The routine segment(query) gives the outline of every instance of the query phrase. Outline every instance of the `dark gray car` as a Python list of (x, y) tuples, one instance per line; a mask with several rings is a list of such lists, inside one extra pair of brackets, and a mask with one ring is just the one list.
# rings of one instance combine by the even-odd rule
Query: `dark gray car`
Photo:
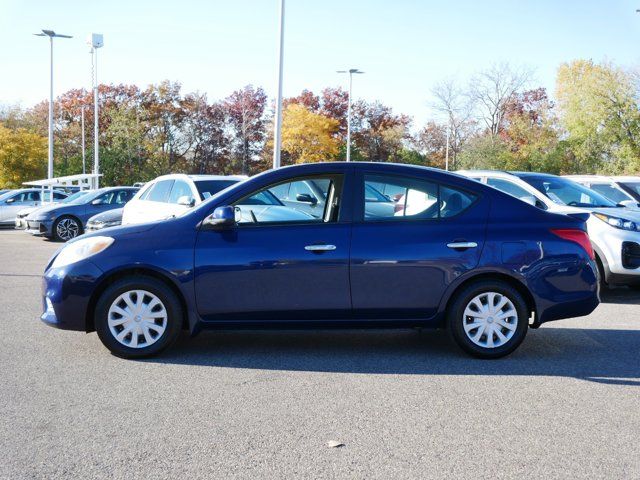
[(100, 213), (92, 217), (87, 221), (85, 229), (86, 232), (101, 230), (105, 228), (117, 226), (121, 225), (122, 222), (123, 208), (119, 208)]
[(38, 209), (27, 217), (27, 232), (36, 235), (40, 235), (60, 241), (67, 241), (83, 233), (88, 219), (100, 213), (115, 209), (121, 208), (134, 196), (138, 189), (131, 187), (109, 187), (93, 191), (69, 203), (53, 205)]

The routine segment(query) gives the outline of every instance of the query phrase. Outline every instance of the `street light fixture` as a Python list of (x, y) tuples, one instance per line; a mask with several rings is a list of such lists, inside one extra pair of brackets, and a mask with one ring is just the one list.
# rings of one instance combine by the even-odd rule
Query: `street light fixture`
[(72, 38), (72, 36), (67, 35), (57, 34), (51, 30), (44, 30), (43, 28), (42, 33), (34, 34), (36, 36), (45, 37), (49, 37), (50, 43), (50, 92), (49, 101), (48, 124), (48, 166), (47, 171), (48, 179), (53, 179), (53, 38)]
[[(99, 174), (99, 114), (98, 91), (97, 66), (97, 49), (103, 47), (103, 35), (93, 33), (88, 38), (87, 43), (91, 48), (90, 52), (92, 55), (92, 75), (94, 99), (94, 166), (93, 173), (97, 175)], [(94, 188), (99, 188), (99, 177), (96, 175)]]
[(341, 70), (336, 72), (339, 73), (349, 74), (349, 83), (348, 102), (347, 125), (347, 147), (346, 160), (347, 162), (351, 161), (350, 159), (351, 143), (351, 121), (352, 99), (352, 79), (354, 74), (362, 74), (366, 73), (356, 68), (353, 68), (348, 70)]

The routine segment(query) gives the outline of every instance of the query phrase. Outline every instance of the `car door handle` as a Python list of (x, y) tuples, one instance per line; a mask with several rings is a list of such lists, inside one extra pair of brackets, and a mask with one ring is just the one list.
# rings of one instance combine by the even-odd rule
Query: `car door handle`
[(457, 250), (460, 249), (467, 249), (474, 248), (478, 247), (476, 242), (452, 242), (447, 244), (447, 247), (453, 249)]
[(322, 244), (316, 244), (312, 245), (308, 245), (304, 247), (306, 251), (318, 252), (331, 251), (336, 250), (336, 246), (334, 245)]

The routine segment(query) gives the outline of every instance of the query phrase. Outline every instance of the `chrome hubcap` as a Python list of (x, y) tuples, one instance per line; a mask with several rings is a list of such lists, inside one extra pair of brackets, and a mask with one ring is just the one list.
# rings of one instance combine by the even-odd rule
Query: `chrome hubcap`
[(132, 290), (119, 295), (113, 302), (108, 312), (108, 326), (112, 335), (120, 344), (132, 348), (145, 348), (157, 342), (162, 336), (166, 329), (167, 323), (167, 312), (165, 307), (158, 297), (146, 290)]
[(509, 298), (499, 293), (493, 292), (487, 292), (476, 296), (468, 303), (463, 315), (463, 324), (466, 335), (473, 343), (484, 348), (497, 348), (507, 343), (514, 335), (518, 325), (518, 316), (516, 308)]
[(64, 240), (69, 240), (76, 237), (79, 233), (79, 226), (76, 221), (72, 219), (66, 218), (57, 223), (56, 232), (59, 237)]

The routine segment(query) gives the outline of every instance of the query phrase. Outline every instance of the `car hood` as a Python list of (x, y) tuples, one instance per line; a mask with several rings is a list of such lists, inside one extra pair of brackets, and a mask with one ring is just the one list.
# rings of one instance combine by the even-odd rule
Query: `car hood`
[(43, 207), (39, 206), (36, 206), (34, 207), (28, 207), (21, 210), (17, 212), (16, 216), (19, 217), (23, 217), (28, 215), (33, 212)]
[(632, 221), (636, 223), (640, 223), (640, 211), (636, 211), (625, 207), (616, 207), (614, 208), (601, 208), (593, 209), (591, 213), (598, 213), (619, 218), (626, 220)]
[(89, 222), (93, 223), (100, 222), (100, 223), (113, 221), (122, 219), (123, 210), (122, 208), (118, 208), (101, 213), (94, 216), (89, 219)]
[(106, 231), (99, 230), (79, 236), (78, 238), (86, 238), (96, 236), (107, 236), (115, 239), (124, 238), (128, 236), (143, 233), (154, 229), (158, 227), (159, 223), (145, 223), (143, 224), (137, 224), (111, 227)]
[(51, 205), (43, 206), (32, 212), (31, 212), (27, 218), (30, 219), (37, 215), (39, 216), (43, 214), (55, 213), (58, 214), (67, 210), (71, 210), (70, 205), (55, 205)]

